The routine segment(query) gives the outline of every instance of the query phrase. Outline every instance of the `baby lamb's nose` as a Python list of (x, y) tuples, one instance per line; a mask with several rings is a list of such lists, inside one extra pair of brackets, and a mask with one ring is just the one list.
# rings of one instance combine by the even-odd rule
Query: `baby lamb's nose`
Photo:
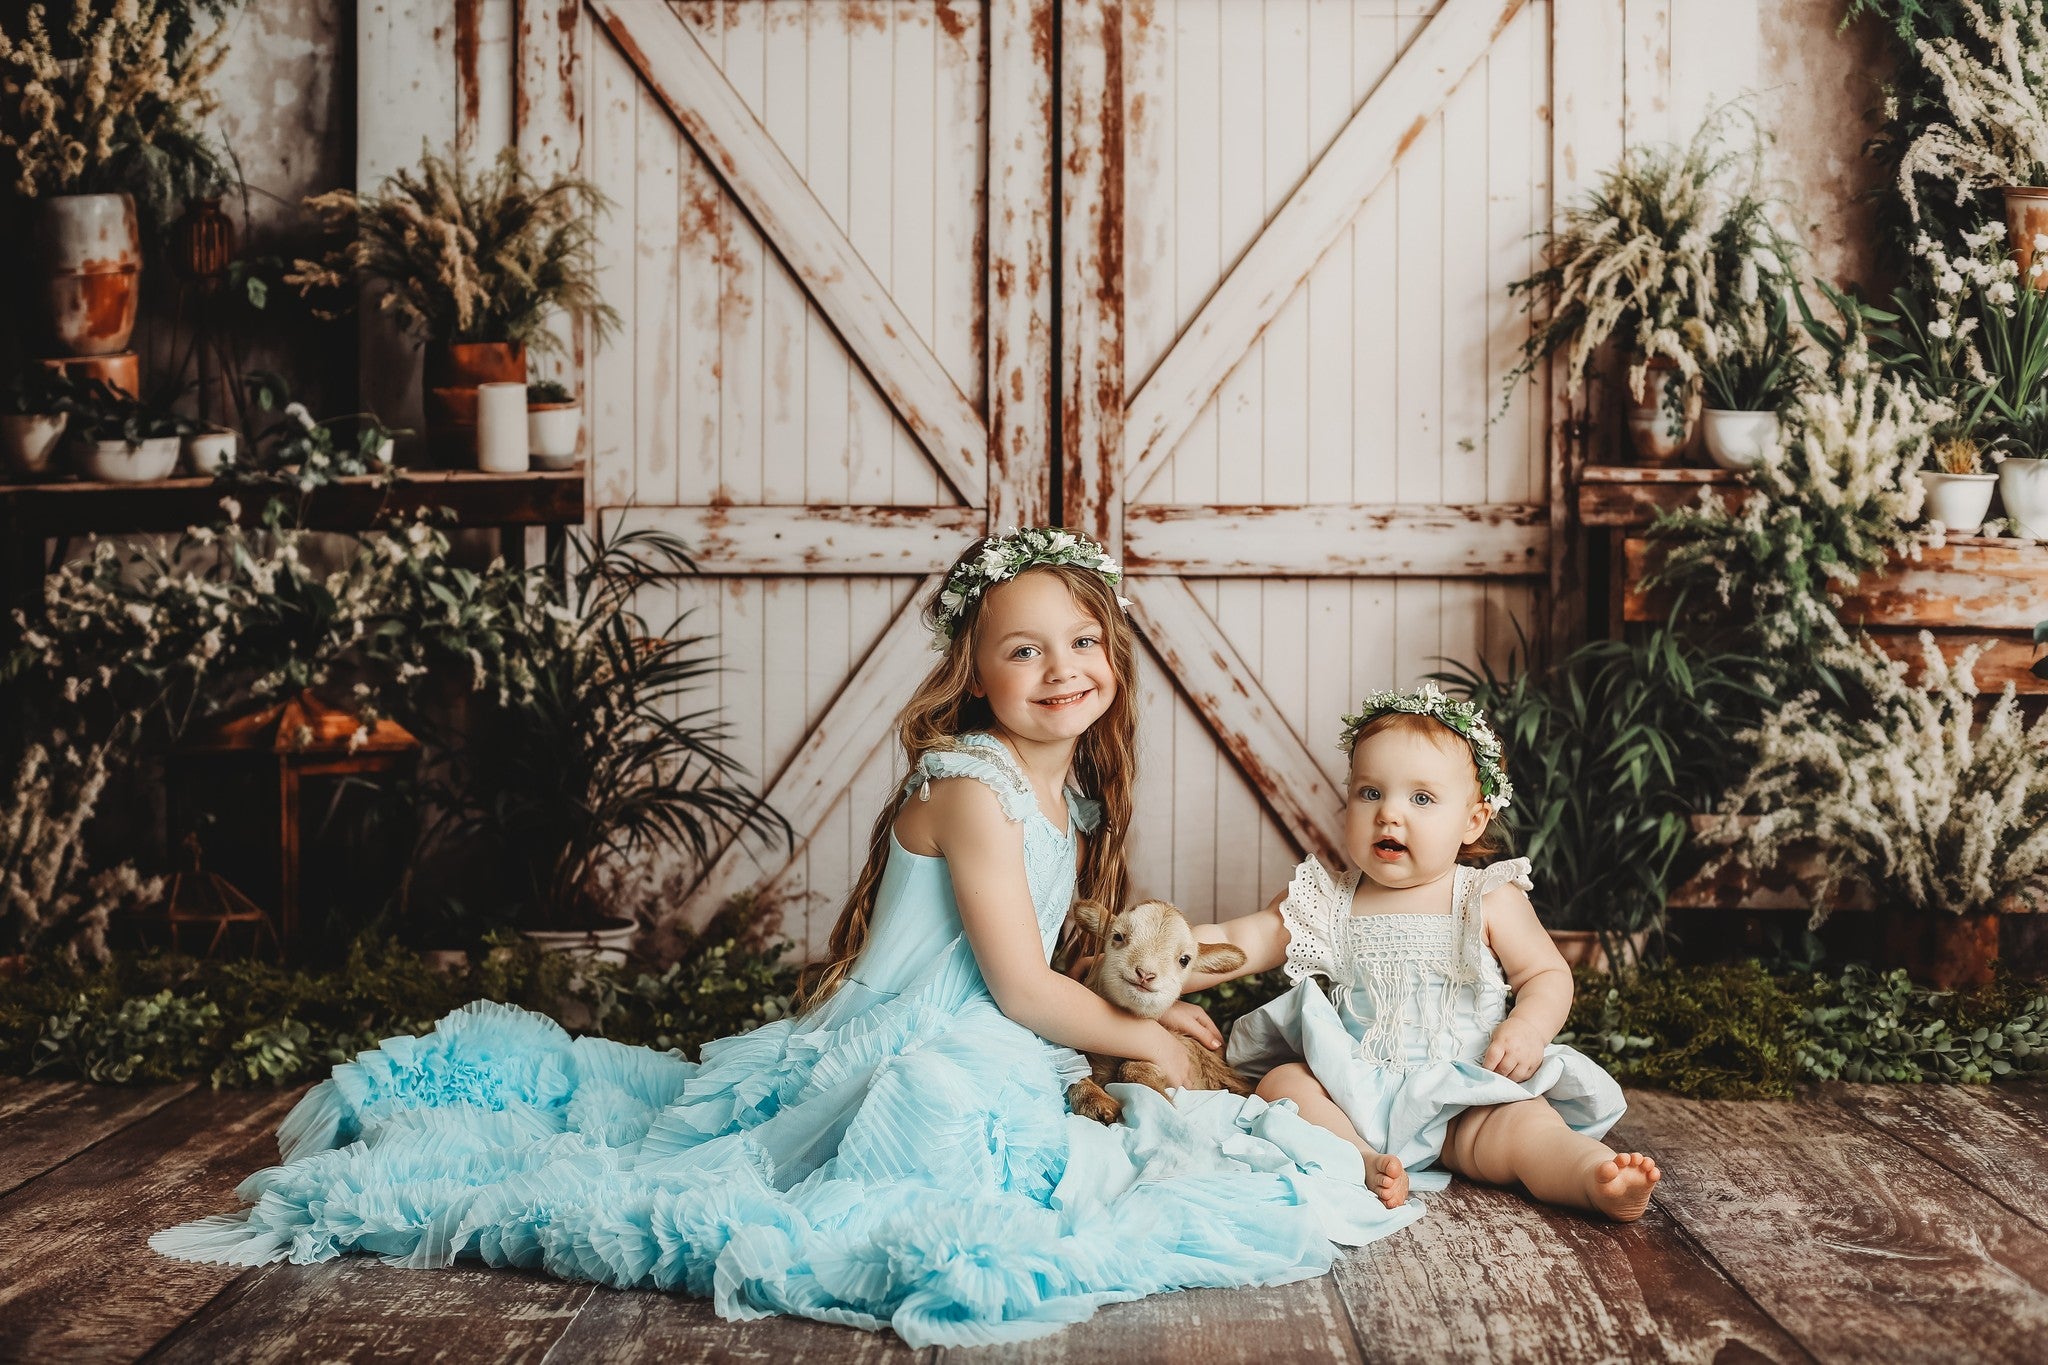
[(1134, 974), (1141, 984), (1148, 985), (1156, 978), (1156, 973), (1142, 968), (1134, 968)]

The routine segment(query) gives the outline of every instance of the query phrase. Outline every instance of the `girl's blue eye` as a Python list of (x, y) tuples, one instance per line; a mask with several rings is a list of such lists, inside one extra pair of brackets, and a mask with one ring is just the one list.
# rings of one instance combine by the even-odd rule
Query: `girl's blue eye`
[(1010, 656), (1014, 659), (1023, 659), (1035, 655), (1037, 651), (1036, 646), (1021, 646)]
[(1428, 792), (1418, 792), (1413, 795), (1412, 799), (1413, 803), (1419, 806), (1426, 806), (1433, 803), (1434, 798)]
[(1081, 636), (1073, 642), (1077, 648), (1092, 648), (1100, 643), (1099, 637), (1091, 636)]

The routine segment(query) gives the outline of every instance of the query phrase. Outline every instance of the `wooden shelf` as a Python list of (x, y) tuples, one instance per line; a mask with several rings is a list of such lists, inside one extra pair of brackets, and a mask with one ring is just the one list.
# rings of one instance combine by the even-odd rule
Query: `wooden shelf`
[[(450, 508), (461, 526), (498, 527), (579, 525), (586, 517), (584, 469), (494, 475), (472, 470), (401, 470), (391, 481), (369, 476), (351, 476), (308, 493), (302, 524), (314, 530), (370, 530), (383, 520), (430, 507)], [(302, 496), (288, 486), (253, 485), (239, 488), (208, 478), (191, 477), (143, 483), (108, 483), (77, 480), (0, 485), (0, 523), (11, 535), (32, 541), (92, 534), (171, 532), (221, 519), (221, 499), (235, 498), (244, 524), (256, 523), (268, 502)]]
[(1634, 529), (1648, 527), (1660, 514), (1697, 503), (1703, 491), (1711, 491), (1737, 507), (1750, 495), (1746, 484), (1738, 474), (1720, 469), (1686, 468), (1653, 469), (1628, 466), (1591, 466), (1581, 471), (1577, 502), (1579, 520), (1584, 527)]

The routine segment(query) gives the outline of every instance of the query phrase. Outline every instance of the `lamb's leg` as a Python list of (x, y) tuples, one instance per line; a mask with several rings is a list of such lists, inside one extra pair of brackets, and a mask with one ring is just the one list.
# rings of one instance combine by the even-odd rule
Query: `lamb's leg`
[(1118, 1068), (1117, 1077), (1119, 1081), (1136, 1083), (1153, 1089), (1164, 1096), (1168, 1093), (1169, 1082), (1165, 1073), (1155, 1065), (1148, 1062), (1126, 1061)]
[(1109, 1094), (1092, 1078), (1075, 1082), (1066, 1093), (1070, 1112), (1106, 1125), (1118, 1122), (1122, 1116), (1122, 1103)]

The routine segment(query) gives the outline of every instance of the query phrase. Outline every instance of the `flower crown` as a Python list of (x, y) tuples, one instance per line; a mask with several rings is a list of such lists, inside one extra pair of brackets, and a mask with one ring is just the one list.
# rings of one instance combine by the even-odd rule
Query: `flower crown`
[[(1100, 545), (1077, 532), (1047, 527), (1033, 527), (986, 539), (980, 554), (959, 564), (950, 574), (938, 598), (933, 615), (934, 649), (945, 649), (966, 612), (988, 588), (1037, 566), (1069, 565), (1097, 571), (1113, 589), (1121, 583), (1121, 570)], [(1132, 603), (1120, 595), (1116, 602), (1127, 611)]]
[(1361, 728), (1380, 716), (1393, 713), (1422, 715), (1437, 720), (1467, 741), (1471, 748), (1478, 771), (1481, 800), (1495, 816), (1510, 806), (1514, 790), (1506, 775), (1500, 742), (1477, 705), (1469, 700), (1452, 700), (1432, 683), (1427, 683), (1413, 692), (1379, 691), (1365, 698), (1357, 715), (1344, 716), (1339, 748), (1347, 754), (1353, 751)]

